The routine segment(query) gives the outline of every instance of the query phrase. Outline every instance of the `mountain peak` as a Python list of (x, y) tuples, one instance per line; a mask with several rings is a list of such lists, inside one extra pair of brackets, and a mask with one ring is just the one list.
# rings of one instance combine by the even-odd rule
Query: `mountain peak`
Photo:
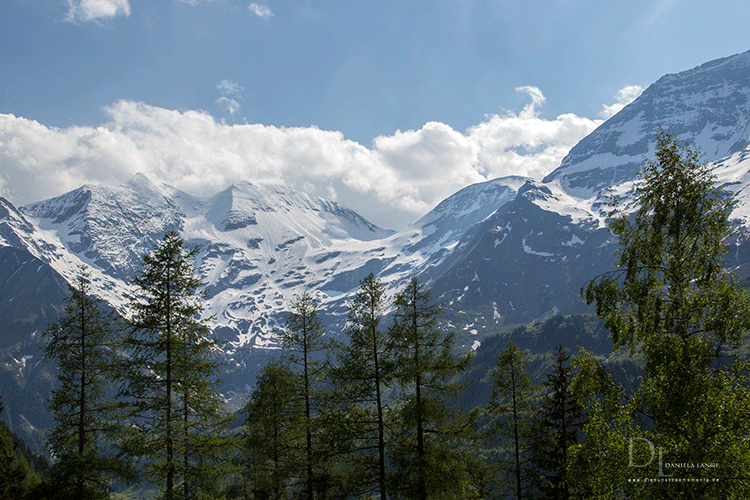
[(572, 194), (589, 197), (610, 186), (633, 180), (655, 150), (656, 136), (660, 129), (673, 133), (682, 143), (694, 143), (704, 155), (704, 161), (715, 161), (747, 147), (750, 127), (750, 51), (711, 61), (695, 68), (675, 74), (666, 75), (650, 86), (635, 100), (574, 146), (558, 168), (544, 178), (543, 183), (559, 179), (563, 188)]

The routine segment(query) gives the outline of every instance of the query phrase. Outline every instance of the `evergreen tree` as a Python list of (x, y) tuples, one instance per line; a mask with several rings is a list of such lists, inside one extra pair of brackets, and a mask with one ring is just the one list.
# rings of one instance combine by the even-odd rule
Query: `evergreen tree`
[(90, 271), (83, 265), (78, 269), (74, 285), (68, 286), (70, 291), (64, 316), (44, 332), (48, 340), (44, 350), (44, 357), (57, 361), (59, 386), (53, 393), (48, 406), (56, 421), (51, 430), (50, 446), (57, 459), (50, 473), (56, 498), (109, 498), (110, 481), (117, 476), (124, 477), (126, 472), (124, 462), (114, 457), (107, 451), (120, 428), (113, 402), (106, 392), (114, 380), (120, 336), (115, 329), (115, 319), (101, 310), (99, 301), (91, 297)]
[(315, 421), (324, 405), (321, 386), (325, 376), (323, 335), (324, 329), (320, 318), (317, 313), (318, 304), (310, 294), (306, 292), (294, 299), (291, 304), (291, 312), (287, 318), (285, 328), (281, 333), (280, 340), (286, 351), (287, 359), (298, 369), (294, 372), (297, 380), (295, 394), (302, 406), (302, 427), (304, 435), (302, 479), (304, 494), (308, 500), (313, 500), (316, 490), (320, 496), (325, 496), (329, 487), (328, 474), (324, 461), (325, 451), (316, 436), (319, 430)]
[(396, 311), (392, 327), (387, 331), (394, 354), (395, 378), (400, 390), (398, 415), (400, 427), (390, 451), (394, 470), (391, 492), (394, 496), (424, 500), (428, 498), (468, 498), (472, 496), (472, 489), (466, 469), (468, 448), (467, 442), (474, 427), (471, 419), (452, 409), (448, 397), (455, 396), (459, 388), (451, 379), (464, 370), (470, 362), (470, 356), (458, 360), (452, 351), (454, 345), (453, 334), (444, 335), (435, 327), (440, 308), (432, 303), (424, 284), (413, 278), (395, 298)]
[(282, 362), (273, 359), (262, 370), (245, 408), (246, 416), (244, 431), (245, 477), (248, 483), (245, 489), (250, 498), (277, 500), (290, 498), (291, 488), (300, 478), (300, 471), (304, 469), (304, 462), (301, 455), (306, 437), (304, 425), (304, 415), (303, 402), (298, 396), (297, 376)]
[[(686, 498), (712, 497), (745, 498), (750, 488), (746, 482), (732, 480), (750, 468), (750, 448), (747, 441), (750, 425), (744, 415), (750, 405), (745, 363), (736, 357), (728, 356), (750, 326), (750, 299), (731, 274), (724, 272), (725, 239), (732, 233), (728, 218), (734, 203), (716, 186), (716, 180), (707, 165), (701, 165), (696, 149), (681, 147), (672, 135), (661, 132), (657, 138), (656, 158), (644, 167), (641, 181), (636, 184), (632, 204), (621, 205), (615, 198), (609, 224), (613, 233), (619, 237), (618, 269), (593, 280), (583, 291), (588, 303), (596, 303), (597, 314), (603, 318), (612, 335), (616, 349), (626, 347), (644, 357), (644, 375), (641, 385), (628, 406), (642, 436), (662, 451), (667, 462), (719, 465), (713, 468), (690, 467), (676, 471), (658, 471), (656, 462), (649, 468), (632, 468), (633, 474), (648, 474), (650, 478), (662, 473), (689, 480), (679, 485), (653, 483), (648, 494), (653, 497)], [(628, 449), (619, 452), (627, 457)]]
[(361, 466), (360, 488), (364, 487), (370, 491), (377, 491), (382, 500), (387, 497), (386, 426), (386, 394), (392, 379), (393, 365), (389, 357), (386, 334), (379, 326), (385, 312), (386, 302), (385, 292), (380, 280), (371, 273), (360, 281), (360, 289), (348, 304), (349, 313), (346, 331), (348, 342), (337, 344), (337, 364), (331, 371), (329, 376), (338, 400), (335, 406), (331, 421), (339, 434), (343, 428), (351, 431), (349, 446), (344, 448), (349, 452), (344, 457), (350, 464)]
[[(24, 497), (30, 489), (38, 483), (39, 479), (27, 462), (17, 451), (17, 445), (12, 434), (3, 423), (0, 423), (0, 500), (18, 500)], [(0, 414), (2, 414), (3, 408), (3, 404), (0, 398)]]
[(548, 392), (543, 398), (539, 409), (533, 420), (531, 432), (531, 460), (537, 472), (539, 481), (537, 486), (542, 498), (562, 500), (573, 498), (576, 491), (576, 478), (569, 474), (570, 459), (569, 450), (580, 441), (582, 429), (585, 423), (583, 409), (573, 395), (571, 390), (572, 378), (572, 367), (569, 363), (570, 358), (562, 345), (558, 344), (555, 349), (555, 361), (551, 373), (545, 374), (548, 379), (543, 382)]
[(126, 344), (129, 355), (125, 384), (120, 395), (130, 411), (134, 422), (123, 443), (126, 450), (148, 460), (146, 471), (154, 483), (161, 483), (165, 498), (194, 498), (215, 493), (227, 466), (223, 456), (230, 442), (224, 432), (231, 417), (222, 407), (217, 387), (219, 370), (218, 347), (215, 341), (209, 339), (206, 320), (202, 319), (203, 294), (198, 290), (202, 283), (195, 273), (194, 261), (198, 248), (186, 252), (182, 239), (175, 232), (168, 232), (150, 255), (144, 256), (142, 271), (132, 280), (136, 291), (130, 298), (132, 316)]
[(512, 478), (512, 490), (516, 499), (529, 498), (526, 491), (530, 478), (530, 450), (527, 440), (527, 425), (533, 410), (537, 388), (533, 385), (526, 369), (528, 358), (514, 342), (508, 342), (507, 347), (498, 353), (497, 364), (490, 374), (493, 385), (492, 397), (488, 409), (490, 417), (494, 419), (492, 423), (493, 433), (499, 437), (499, 444), (501, 449), (500, 466), (503, 476)]

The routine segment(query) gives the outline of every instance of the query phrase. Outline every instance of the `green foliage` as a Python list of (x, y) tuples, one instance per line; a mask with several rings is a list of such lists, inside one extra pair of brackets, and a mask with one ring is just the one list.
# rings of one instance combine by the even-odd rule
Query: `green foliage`
[(287, 358), (294, 367), (295, 382), (292, 393), (302, 405), (301, 424), (304, 439), (302, 446), (302, 466), (299, 471), (305, 497), (312, 500), (316, 492), (324, 496), (329, 488), (330, 471), (327, 463), (327, 453), (321, 442), (320, 435), (325, 429), (321, 426), (316, 425), (316, 420), (324, 406), (324, 393), (320, 386), (325, 377), (324, 350), (324, 330), (321, 319), (317, 313), (318, 304), (312, 296), (305, 292), (291, 302), (291, 312), (287, 318), (286, 325), (280, 336), (281, 342), (285, 349)]
[(71, 286), (64, 316), (44, 332), (48, 340), (44, 350), (45, 357), (57, 361), (59, 388), (52, 392), (49, 408), (55, 419), (49, 442), (56, 459), (48, 480), (57, 498), (108, 498), (112, 479), (116, 477), (126, 477), (129, 471), (125, 463), (106, 451), (121, 428), (113, 404), (106, 392), (115, 380), (115, 362), (120, 341), (113, 316), (101, 312), (99, 301), (91, 297), (90, 271), (85, 267), (80, 267), (76, 276), (75, 286)]
[(388, 332), (395, 363), (394, 379), (398, 384), (400, 392), (397, 397), (398, 424), (390, 453), (394, 467), (392, 492), (400, 498), (471, 498), (473, 487), (466, 469), (466, 459), (473, 444), (473, 415), (464, 415), (451, 409), (449, 397), (456, 397), (459, 387), (450, 381), (466, 368), (472, 359), (468, 356), (458, 360), (453, 353), (453, 334), (444, 335), (434, 327), (440, 308), (432, 303), (424, 284), (413, 278), (395, 298), (394, 323)]
[[(569, 450), (571, 454), (569, 472), (576, 477), (579, 492), (586, 498), (618, 498), (628, 478), (628, 438), (642, 436), (633, 419), (633, 411), (623, 389), (622, 385), (615, 381), (602, 364), (590, 353), (582, 351), (573, 364), (577, 370), (572, 385), (572, 395), (586, 410), (586, 422), (584, 427), (585, 441), (576, 445)], [(628, 490), (638, 497), (640, 492), (633, 488)]]
[(731, 233), (728, 218), (733, 203), (714, 185), (715, 179), (707, 166), (698, 164), (698, 153), (691, 149), (681, 149), (672, 135), (663, 134), (658, 137), (657, 160), (644, 167), (641, 183), (636, 184), (633, 202), (624, 206), (618, 205), (616, 199), (610, 218), (610, 230), (620, 238), (619, 269), (592, 281), (585, 289), (584, 295), (588, 303), (596, 302), (597, 314), (605, 319), (605, 323), (612, 335), (616, 349), (623, 346), (635, 347), (638, 343), (668, 336), (667, 343), (689, 344), (693, 338), (699, 343), (690, 346), (701, 358), (710, 359), (710, 349), (726, 343), (737, 344), (748, 325), (750, 315), (745, 292), (738, 286), (733, 276), (723, 272), (724, 239)]
[(492, 419), (491, 426), (493, 436), (497, 443), (499, 472), (504, 483), (509, 485), (514, 496), (519, 499), (524, 497), (533, 473), (530, 463), (530, 447), (528, 441), (529, 422), (532, 416), (539, 388), (533, 385), (527, 371), (528, 356), (511, 340), (504, 349), (498, 352), (496, 366), (490, 371), (489, 376), (493, 383), (492, 399), (488, 405), (487, 412)]
[[(741, 414), (749, 404), (746, 365), (731, 353), (750, 326), (750, 299), (731, 274), (724, 272), (725, 239), (731, 231), (728, 219), (733, 204), (715, 185), (715, 179), (706, 165), (699, 165), (697, 151), (680, 147), (673, 135), (663, 133), (658, 136), (656, 159), (644, 168), (641, 182), (636, 184), (633, 203), (621, 207), (615, 199), (610, 225), (612, 232), (620, 238), (619, 269), (593, 280), (582, 292), (588, 303), (596, 302), (597, 314), (604, 318), (616, 348), (626, 347), (644, 357), (644, 374), (641, 386), (627, 406), (638, 437), (644, 437), (663, 452), (669, 463), (718, 464), (713, 468), (693, 467), (673, 471), (676, 477), (696, 481), (678, 485), (660, 482), (648, 487), (648, 493), (652, 498), (746, 497), (750, 488), (745, 482), (727, 480), (750, 467), (750, 448), (746, 445), (750, 424)], [(630, 476), (655, 475), (653, 468), (630, 468)], [(622, 423), (622, 433), (632, 431)], [(621, 435), (618, 446), (624, 442)]]
[[(25, 496), (39, 481), (37, 476), (18, 449), (19, 445), (5, 425), (0, 422), (0, 500), (18, 500)], [(4, 407), (0, 399), (0, 415)]]
[(577, 477), (569, 471), (571, 460), (569, 449), (579, 443), (582, 438), (581, 431), (585, 423), (584, 410), (572, 392), (573, 367), (569, 363), (570, 357), (559, 343), (555, 350), (555, 363), (544, 384), (548, 393), (543, 397), (539, 408), (532, 420), (529, 432), (531, 441), (531, 461), (537, 472), (537, 488), (545, 498), (565, 499), (573, 497), (577, 489)]
[(344, 428), (350, 431), (345, 458), (353, 467), (352, 473), (359, 477), (360, 490), (377, 491), (382, 499), (387, 497), (386, 440), (388, 407), (386, 401), (387, 392), (391, 386), (394, 365), (391, 361), (385, 333), (380, 327), (386, 304), (385, 292), (379, 280), (372, 273), (361, 281), (359, 291), (348, 304), (349, 311), (346, 332), (349, 342), (336, 344), (336, 366), (330, 370), (329, 377), (336, 402), (330, 415), (329, 419), (339, 432)]
[(137, 292), (129, 298), (132, 315), (126, 343), (128, 357), (124, 375), (126, 380), (120, 395), (133, 423), (122, 443), (123, 448), (135, 456), (147, 459), (146, 470), (149, 479), (157, 484), (161, 483), (165, 499), (186, 497), (210, 498), (216, 495), (228, 468), (226, 455), (230, 442), (225, 430), (230, 420), (229, 414), (223, 409), (217, 389), (220, 364), (217, 359), (218, 347), (215, 341), (208, 339), (207, 321), (200, 318), (203, 308), (200, 279), (195, 275), (194, 260), (197, 250), (185, 251), (182, 239), (175, 233), (169, 232), (150, 255), (144, 256), (142, 272), (132, 280)]
[(259, 498), (280, 500), (291, 497), (291, 489), (298, 479), (304, 463), (302, 454), (305, 442), (304, 413), (302, 402), (298, 397), (297, 377), (286, 364), (273, 359), (261, 371), (245, 408), (247, 414), (243, 430), (243, 460), (245, 467), (243, 478), (243, 489), (248, 498)]

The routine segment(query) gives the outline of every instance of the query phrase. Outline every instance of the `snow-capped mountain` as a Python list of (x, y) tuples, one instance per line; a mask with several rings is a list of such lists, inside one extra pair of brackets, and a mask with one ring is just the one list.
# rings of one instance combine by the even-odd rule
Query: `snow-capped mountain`
[(635, 100), (579, 142), (563, 160), (561, 166), (545, 177), (545, 184), (557, 180), (566, 192), (586, 199), (610, 186), (633, 180), (644, 164), (644, 157), (652, 157), (655, 149), (655, 137), (660, 129), (671, 132), (682, 142), (693, 144), (703, 153), (705, 162), (721, 159), (746, 148), (750, 134), (750, 51), (744, 53), (712, 61), (693, 69), (676, 74), (666, 75), (650, 86)]
[(95, 293), (125, 314), (125, 294), (130, 280), (138, 270), (143, 255), (152, 250), (167, 230), (178, 230), (189, 247), (198, 246), (198, 271), (208, 290), (207, 314), (214, 316), (215, 329), (228, 344), (234, 356), (236, 349), (275, 346), (275, 331), (292, 298), (303, 291), (313, 292), (327, 313), (343, 313), (346, 295), (357, 288), (362, 278), (371, 271), (381, 276), (393, 293), (408, 277), (419, 273), (434, 277), (467, 242), (472, 228), (510, 200), (526, 179), (513, 177), (472, 185), (451, 196), (407, 229), (397, 234), (378, 228), (350, 210), (333, 203), (282, 186), (239, 183), (209, 197), (197, 198), (163, 184), (159, 185), (140, 174), (121, 186), (86, 186), (49, 200), (31, 204), (17, 210), (8, 205), (4, 225), (5, 245), (26, 249), (70, 281), (81, 263), (92, 267)]
[(736, 229), (727, 261), (744, 279), (750, 275), (750, 147), (750, 51), (711, 62), (678, 74), (665, 76), (645, 90), (642, 95), (578, 143), (565, 158), (560, 166), (539, 182), (529, 182), (520, 189), (516, 197), (486, 220), (482, 228), (449, 270), (436, 279), (432, 289), (466, 317), (454, 316), (454, 323), (472, 322), (469, 331), (480, 335), (509, 323), (526, 323), (552, 314), (588, 311), (578, 297), (581, 286), (614, 264), (615, 244), (605, 226), (608, 208), (603, 205), (602, 190), (612, 187), (618, 195), (627, 197), (643, 165), (653, 157), (657, 134), (661, 129), (675, 134), (680, 142), (694, 145), (712, 165), (719, 184), (739, 201), (731, 216)]
[[(25, 308), (0, 307), (1, 318), (32, 334), (47, 316), (51, 318), (61, 309), (64, 280), (70, 280), (81, 263), (92, 267), (95, 293), (123, 313), (125, 291), (141, 260), (169, 229), (179, 231), (188, 246), (199, 246), (198, 271), (208, 290), (206, 313), (214, 317), (214, 334), (226, 340), (226, 391), (242, 393), (262, 359), (276, 348), (275, 331), (281, 326), (291, 298), (303, 291), (313, 293), (329, 323), (339, 327), (346, 318), (346, 301), (370, 271), (380, 277), (391, 296), (413, 275), (430, 285), (435, 298), (445, 306), (445, 325), (459, 332), (459, 345), (475, 349), (487, 334), (552, 315), (586, 311), (578, 296), (581, 286), (614, 264), (615, 243), (605, 226), (606, 212), (600, 192), (611, 186), (626, 197), (643, 164), (653, 153), (659, 128), (673, 133), (683, 142), (694, 143), (712, 164), (719, 183), (739, 200), (732, 217), (737, 229), (727, 264), (747, 279), (750, 273), (750, 51), (661, 78), (634, 101), (577, 144), (556, 169), (540, 182), (515, 176), (471, 185), (452, 195), (419, 220), (398, 233), (380, 229), (341, 205), (276, 185), (239, 183), (211, 196), (197, 198), (139, 175), (120, 186), (84, 186), (63, 196), (17, 208), (0, 199), (0, 277), (24, 280), (25, 287), (7, 287), (0, 300), (11, 301), (15, 292), (29, 302)], [(26, 362), (38, 353), (39, 339), (24, 343), (21, 333), (11, 342), (0, 338), (5, 372), (22, 375), (36, 366)], [(43, 279), (54, 293), (35, 295), (35, 282)], [(20, 310), (29, 322), (10, 316)]]

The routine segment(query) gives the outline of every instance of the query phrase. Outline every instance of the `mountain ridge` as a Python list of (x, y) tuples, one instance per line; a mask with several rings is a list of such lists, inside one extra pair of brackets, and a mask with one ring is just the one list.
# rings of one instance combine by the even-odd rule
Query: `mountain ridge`
[[(436, 301), (446, 306), (441, 328), (455, 330), (461, 350), (477, 349), (485, 336), (556, 315), (592, 312), (580, 301), (580, 288), (590, 279), (614, 266), (615, 241), (606, 227), (607, 211), (601, 191), (611, 185), (627, 201), (640, 168), (653, 152), (658, 127), (673, 125), (680, 142), (693, 141), (708, 157), (719, 184), (739, 202), (731, 215), (736, 232), (730, 240), (727, 267), (750, 280), (750, 51), (658, 79), (643, 94), (577, 144), (554, 171), (540, 181), (516, 176), (494, 179), (462, 188), (403, 230), (395, 232), (376, 227), (348, 208), (280, 185), (239, 182), (209, 196), (196, 197), (138, 174), (120, 186), (84, 186), (61, 196), (17, 208), (0, 198), (0, 250), (8, 252), (3, 277), (22, 270), (30, 288), (24, 294), (33, 301), (34, 268), (49, 283), (71, 282), (78, 265), (90, 265), (95, 294), (122, 314), (126, 314), (125, 292), (142, 259), (169, 229), (179, 231), (188, 247), (199, 246), (196, 268), (207, 289), (206, 315), (214, 317), (212, 334), (225, 341), (225, 396), (239, 402), (260, 365), (279, 348), (275, 333), (283, 327), (290, 300), (304, 291), (312, 293), (331, 332), (340, 332), (346, 320), (346, 303), (368, 272), (379, 276), (390, 298), (413, 276), (428, 284)], [(8, 358), (8, 373), (22, 373), (20, 361), (38, 355), (38, 338)], [(63, 299), (62, 294), (34, 304), (23, 313), (54, 315)]]

